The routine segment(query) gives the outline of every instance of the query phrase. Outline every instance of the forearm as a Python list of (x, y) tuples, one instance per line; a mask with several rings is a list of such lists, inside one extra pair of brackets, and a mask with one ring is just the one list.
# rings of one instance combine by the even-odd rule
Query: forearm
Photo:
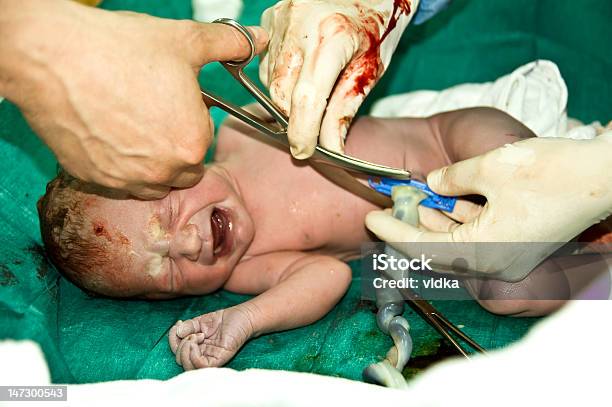
[(251, 321), (253, 329), (253, 336), (258, 336), (265, 333), (286, 330), (310, 324), (318, 320), (328, 313), (344, 294), (350, 282), (351, 276), (350, 268), (346, 264), (331, 258), (323, 258), (318, 257), (301, 260), (278, 284), (256, 297), (239, 306), (245, 309)]
[(32, 51), (27, 34), (27, 26), (35, 24), (33, 17), (35, 12), (32, 7), (32, 0), (0, 0), (0, 93), (10, 100), (15, 101), (28, 85), (32, 72), (35, 67), (29, 54)]
[(56, 59), (60, 51), (61, 45), (66, 43), (68, 37), (66, 27), (70, 28), (71, 23), (80, 20), (73, 13), (84, 7), (65, 0), (0, 0), (0, 93), (8, 99), (20, 105), (35, 97), (42, 88), (51, 81), (50, 67)]

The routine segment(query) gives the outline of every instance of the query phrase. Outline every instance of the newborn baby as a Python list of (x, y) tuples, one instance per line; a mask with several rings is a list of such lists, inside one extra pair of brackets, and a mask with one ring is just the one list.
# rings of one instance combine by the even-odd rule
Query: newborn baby
[[(204, 177), (194, 187), (174, 190), (164, 199), (153, 201), (134, 200), (63, 175), (50, 182), (45, 195), (39, 202), (42, 236), (50, 258), (67, 278), (86, 291), (106, 296), (161, 299), (210, 293), (221, 288), (237, 293), (256, 295), (244, 303), (178, 323), (170, 330), (170, 345), (180, 364), (186, 369), (225, 365), (248, 339), (269, 332), (289, 329), (309, 324), (323, 317), (343, 296), (351, 280), (351, 272), (345, 261), (360, 256), (360, 244), (373, 239), (364, 226), (364, 215), (378, 207), (327, 180), (306, 162), (294, 161), (286, 151), (261, 139), (257, 133), (229, 119), (220, 129), (214, 163), (207, 165)], [(422, 178), (432, 170), (532, 135), (530, 130), (503, 112), (488, 108), (474, 108), (439, 114), (427, 119), (387, 119), (361, 118), (352, 127), (346, 146), (347, 155), (390, 166), (409, 169)]]

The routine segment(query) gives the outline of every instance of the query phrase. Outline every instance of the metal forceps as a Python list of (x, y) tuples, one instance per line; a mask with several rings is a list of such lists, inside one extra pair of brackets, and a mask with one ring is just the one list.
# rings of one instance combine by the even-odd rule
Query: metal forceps
[[(269, 97), (258, 88), (242, 70), (255, 58), (255, 42), (250, 32), (234, 19), (222, 18), (212, 22), (228, 25), (238, 30), (247, 40), (250, 46), (250, 55), (246, 60), (238, 61), (221, 62), (224, 67), (257, 101), (274, 119), (275, 123), (270, 123), (255, 115), (215, 95), (204, 90), (201, 91), (204, 102), (209, 107), (218, 107), (276, 141), (287, 147), (289, 146), (287, 135), (288, 119), (282, 111), (276, 107)], [(412, 177), (410, 171), (379, 165), (331, 151), (317, 145), (311, 160), (322, 162), (350, 171), (364, 174), (402, 180), (408, 180)]]
[(455, 335), (460, 339), (469, 345), (475, 350), (480, 353), (487, 354), (486, 350), (470, 337), (462, 331), (445, 317), (434, 307), (427, 301), (422, 299), (415, 291), (409, 288), (397, 288), (409, 305), (422, 317), (441, 335), (451, 343), (451, 344), (460, 354), (469, 359), (470, 355), (455, 338), (451, 333)]

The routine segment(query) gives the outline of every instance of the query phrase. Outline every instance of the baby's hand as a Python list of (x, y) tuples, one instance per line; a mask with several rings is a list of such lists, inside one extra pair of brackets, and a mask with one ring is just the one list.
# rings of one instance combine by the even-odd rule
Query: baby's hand
[(253, 334), (252, 324), (249, 315), (242, 305), (213, 312), (185, 321), (178, 321), (171, 329), (169, 333), (169, 345), (176, 356), (176, 362), (186, 370), (209, 367), (219, 367), (227, 363)]

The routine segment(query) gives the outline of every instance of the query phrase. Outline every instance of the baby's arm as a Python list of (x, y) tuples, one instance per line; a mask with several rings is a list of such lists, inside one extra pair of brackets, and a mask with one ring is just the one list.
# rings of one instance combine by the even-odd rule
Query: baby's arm
[(323, 317), (343, 296), (351, 280), (351, 269), (344, 263), (332, 257), (296, 252), (280, 252), (255, 257), (240, 264), (227, 282), (224, 288), (234, 292), (245, 294), (260, 294), (247, 302), (186, 321), (180, 321), (169, 331), (170, 346), (175, 353), (177, 362), (187, 369), (221, 366), (228, 362), (248, 339), (270, 332), (285, 330), (307, 325)]
[(279, 252), (251, 259), (244, 266), (237, 269), (224, 287), (230, 291), (247, 294), (261, 294), (242, 304), (252, 317), (254, 336), (276, 331), (291, 329), (313, 323), (325, 315), (343, 296), (351, 280), (351, 271), (347, 264), (333, 257), (297, 252)]

